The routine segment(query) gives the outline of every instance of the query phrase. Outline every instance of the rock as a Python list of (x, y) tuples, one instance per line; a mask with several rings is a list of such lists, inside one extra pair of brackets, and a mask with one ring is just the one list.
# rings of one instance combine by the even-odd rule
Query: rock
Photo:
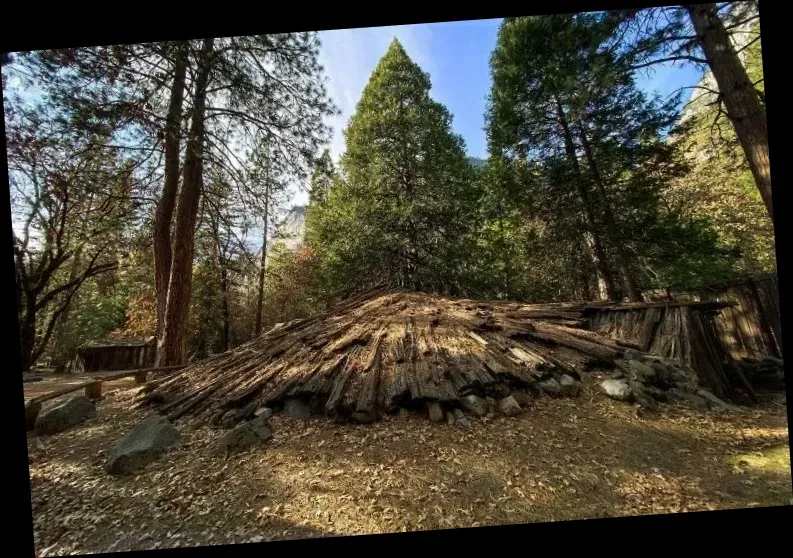
[(646, 410), (653, 411), (657, 410), (657, 404), (650, 394), (649, 394), (645, 385), (637, 381), (629, 381), (628, 384), (633, 394), (633, 401)]
[(624, 360), (632, 360), (639, 361), (642, 357), (642, 353), (634, 349), (630, 348), (626, 348), (623, 354)]
[(95, 416), (96, 412), (94, 405), (89, 398), (84, 395), (78, 395), (50, 405), (41, 409), (36, 417), (34, 425), (35, 429), (37, 435), (46, 435), (61, 432), (71, 427), (81, 423)]
[(220, 425), (222, 428), (229, 429), (233, 428), (239, 420), (240, 410), (238, 409), (231, 409), (222, 415), (220, 422)]
[(283, 413), (290, 417), (297, 419), (307, 419), (311, 417), (311, 410), (309, 406), (306, 402), (299, 399), (291, 398), (293, 399), (288, 399), (284, 402)]
[(461, 398), (460, 402), (465, 410), (479, 417), (486, 415), (488, 411), (488, 405), (486, 401), (480, 397), (470, 394)]
[(556, 395), (562, 395), (562, 387), (559, 383), (555, 378), (549, 378), (549, 379), (539, 382), (539, 386), (542, 392), (547, 394)]
[(643, 388), (645, 392), (657, 401), (661, 402), (665, 402), (668, 400), (668, 396), (666, 392), (652, 385), (644, 384)]
[(260, 407), (254, 412), (254, 416), (257, 417), (262, 417), (266, 420), (270, 418), (273, 414), (273, 410), (271, 408), (265, 407)]
[(489, 386), (489, 390), (493, 397), (498, 399), (506, 397), (510, 395), (511, 391), (510, 387), (503, 383), (497, 383)]
[(174, 426), (162, 415), (152, 415), (134, 427), (128, 434), (118, 441), (109, 454), (105, 467), (108, 473), (117, 475), (130, 473), (142, 468), (162, 455), (168, 447), (180, 440), (180, 435)]
[(461, 409), (457, 408), (456, 407), (453, 411), (454, 418), (456, 419), (460, 419), (465, 418), (465, 414), (464, 413)]
[(644, 381), (655, 377), (656, 373), (654, 369), (648, 364), (635, 360), (616, 359), (615, 363), (626, 375), (627, 379), (637, 381)]
[(513, 416), (518, 414), (521, 412), (521, 408), (514, 398), (510, 395), (503, 398), (498, 402), (498, 411), (507, 416)]
[(649, 364), (655, 373), (651, 381), (656, 385), (660, 387), (667, 387), (671, 386), (672, 380), (671, 374), (666, 366), (660, 362), (653, 362)]
[(463, 418), (458, 419), (455, 421), (455, 425), (461, 427), (469, 427), (470, 425), (470, 421), (467, 417), (463, 417)]
[(559, 383), (561, 388), (561, 393), (566, 396), (575, 397), (579, 393), (581, 384), (573, 378), (567, 374), (563, 374), (560, 379)]
[(603, 381), (600, 385), (605, 394), (611, 398), (620, 401), (630, 401), (633, 395), (630, 387), (626, 381), (621, 379), (608, 379)]
[(511, 395), (515, 400), (521, 407), (525, 407), (531, 403), (531, 395), (526, 392), (522, 390), (512, 390)]
[(699, 389), (696, 393), (696, 395), (708, 401), (712, 409), (723, 411), (740, 412), (741, 408), (723, 401), (707, 390)]
[(272, 431), (266, 418), (258, 417), (250, 421), (239, 424), (232, 430), (219, 439), (216, 446), (218, 453), (229, 455), (236, 452), (246, 450), (253, 446), (266, 441), (272, 438)]
[(427, 403), (428, 412), (430, 420), (434, 422), (442, 422), (444, 419), (444, 412), (439, 402), (435, 401), (431, 401)]
[(689, 391), (680, 389), (676, 387), (672, 387), (668, 391), (669, 396), (678, 401), (687, 402), (696, 409), (700, 411), (705, 412), (709, 410), (709, 407), (705, 399)]
[(454, 425), (456, 420), (455, 415), (451, 412), (446, 412), (446, 421), (448, 426)]
[(488, 409), (488, 411), (493, 411), (495, 410), (497, 406), (497, 402), (495, 398), (491, 396), (485, 397), (485, 399)]

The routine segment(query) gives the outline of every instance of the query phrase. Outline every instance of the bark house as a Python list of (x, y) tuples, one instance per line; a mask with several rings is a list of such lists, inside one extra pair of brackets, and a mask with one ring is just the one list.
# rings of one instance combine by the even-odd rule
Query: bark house
[[(278, 325), (251, 342), (188, 367), (167, 378), (150, 382), (144, 389), (140, 404), (159, 404), (159, 411), (173, 420), (190, 414), (200, 422), (220, 424), (232, 415), (236, 421), (249, 417), (261, 406), (278, 406), (291, 397), (304, 399), (319, 412), (341, 419), (367, 423), (401, 407), (416, 407), (436, 401), (449, 408), (462, 404), (466, 395), (495, 395), (511, 388), (543, 393), (542, 382), (565, 374), (579, 380), (592, 369), (607, 370), (622, 366), (626, 348), (641, 349), (638, 342), (626, 342), (588, 329), (593, 316), (612, 309), (614, 316), (625, 310), (644, 314), (669, 304), (564, 303), (537, 305), (457, 299), (386, 288), (367, 292), (342, 302), (321, 315)], [(704, 327), (691, 336), (691, 328), (651, 327), (650, 338), (679, 345), (687, 335), (698, 358), (691, 362), (710, 366), (692, 373), (703, 385), (717, 390), (724, 382), (718, 351), (708, 349), (719, 344), (711, 327)], [(708, 314), (725, 305), (721, 303), (678, 303), (679, 312), (696, 318), (689, 323), (708, 324)]]
[(89, 372), (139, 369), (152, 367), (155, 359), (156, 345), (156, 337), (150, 337), (146, 339), (136, 340), (127, 339), (121, 340), (101, 340), (89, 342), (79, 348), (71, 366), (71, 372), (77, 374)]

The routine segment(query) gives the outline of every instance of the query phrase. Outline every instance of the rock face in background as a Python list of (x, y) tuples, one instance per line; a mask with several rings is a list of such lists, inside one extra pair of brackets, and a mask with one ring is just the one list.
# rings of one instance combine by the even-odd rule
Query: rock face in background
[(35, 430), (37, 435), (46, 435), (58, 433), (83, 422), (95, 416), (96, 412), (94, 405), (89, 398), (84, 395), (78, 395), (60, 402), (55, 403), (43, 408), (38, 414), (35, 423)]
[(161, 456), (165, 450), (180, 439), (179, 431), (164, 417), (160, 415), (153, 415), (135, 426), (129, 433), (116, 443), (107, 460), (105, 468), (108, 473), (116, 475), (128, 474), (140, 469)]
[(276, 233), (273, 238), (273, 244), (280, 242), (289, 250), (294, 250), (303, 242), (305, 231), (305, 225), (306, 207), (297, 205), (292, 207), (284, 218), (278, 225)]

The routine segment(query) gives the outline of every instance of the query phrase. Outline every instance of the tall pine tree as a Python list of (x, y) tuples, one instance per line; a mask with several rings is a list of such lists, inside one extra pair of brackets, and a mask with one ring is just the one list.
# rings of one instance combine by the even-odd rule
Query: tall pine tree
[(395, 38), (372, 74), (346, 130), (346, 151), (341, 160), (341, 176), (334, 180), (323, 203), (310, 211), (308, 240), (316, 247), (324, 263), (326, 278), (338, 293), (375, 283), (389, 282), (410, 288), (454, 292), (460, 292), (460, 278), (464, 265), (465, 242), (470, 231), (475, 195), (472, 185), (472, 169), (466, 157), (462, 138), (451, 132), (451, 115), (443, 106), (430, 98), (430, 78), (408, 56), (401, 44)]

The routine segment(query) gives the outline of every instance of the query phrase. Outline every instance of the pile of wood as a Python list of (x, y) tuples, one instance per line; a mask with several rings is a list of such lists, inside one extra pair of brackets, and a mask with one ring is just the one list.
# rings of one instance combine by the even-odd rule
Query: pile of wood
[(231, 409), (241, 421), (262, 406), (275, 406), (287, 399), (300, 397), (325, 414), (368, 423), (382, 413), (435, 401), (451, 406), (469, 394), (486, 395), (489, 389), (501, 384), (517, 388), (529, 387), (554, 373), (580, 378), (580, 373), (598, 365), (611, 368), (629, 345), (586, 330), (586, 304), (533, 305), (453, 299), (406, 291), (374, 290), (339, 304), (323, 315), (278, 326), (253, 341), (189, 367), (166, 379), (151, 381), (144, 390), (142, 403), (156, 403), (171, 420), (190, 413), (200, 421), (218, 425)]
[(642, 351), (683, 362), (697, 372), (701, 383), (720, 398), (738, 402), (757, 402), (756, 395), (740, 369), (735, 363), (721, 340), (716, 327), (715, 319), (721, 310), (729, 306), (727, 302), (715, 301), (680, 301), (664, 303), (641, 303), (594, 307), (584, 314), (589, 314), (589, 326), (592, 331), (614, 338), (635, 343)]

